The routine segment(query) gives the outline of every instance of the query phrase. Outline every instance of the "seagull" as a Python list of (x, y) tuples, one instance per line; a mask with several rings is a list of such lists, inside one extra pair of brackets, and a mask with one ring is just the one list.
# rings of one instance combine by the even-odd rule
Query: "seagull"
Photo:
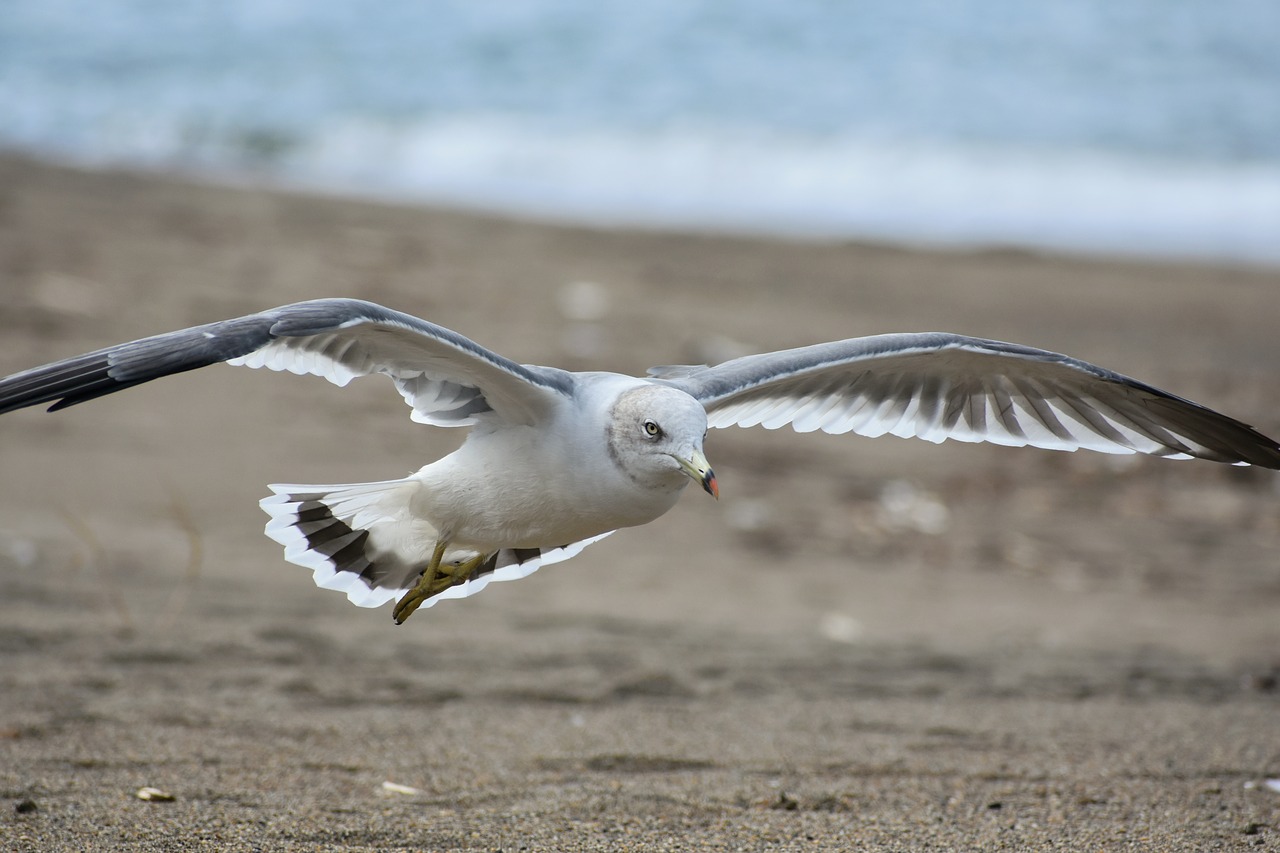
[(524, 578), (541, 566), (566, 560), (617, 529), (647, 524), (668, 512), (691, 481), (718, 499), (718, 482), (702, 448), (709, 427), (749, 426), (926, 439), (1187, 458), (1280, 469), (1280, 445), (1246, 424), (1152, 386), (1068, 356), (1026, 346), (945, 333), (911, 333), (868, 336), (737, 358), (720, 364), (654, 367), (643, 377), (519, 364), (439, 325), (364, 300), (317, 299), (121, 344), (25, 371), (0, 380), (0, 413), (49, 402), (53, 411), (169, 375), (218, 363), (318, 375), (339, 386), (372, 373), (389, 376), (419, 424), (473, 428), (459, 448), (402, 479), (339, 485), (275, 484), (260, 505), (269, 517), (265, 534), (283, 546), (286, 561), (311, 569), (317, 586), (344, 592), (355, 605), (374, 608), (394, 600), (393, 620), (400, 625), (421, 606), (474, 594), (491, 582)]

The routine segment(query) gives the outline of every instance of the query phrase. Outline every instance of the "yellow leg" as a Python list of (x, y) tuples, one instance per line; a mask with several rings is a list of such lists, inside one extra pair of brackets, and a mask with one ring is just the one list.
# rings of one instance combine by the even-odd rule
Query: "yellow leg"
[(393, 617), (397, 625), (401, 624), (429, 598), (450, 587), (465, 582), (473, 570), (484, 561), (485, 555), (481, 554), (450, 567), (440, 566), (445, 548), (445, 543), (438, 543), (431, 560), (416, 586), (398, 601), (393, 611)]
[(448, 543), (442, 539), (438, 540), (429, 563), (415, 587), (407, 593), (398, 601), (393, 610), (393, 619), (397, 625), (402, 624), (431, 594), (430, 590), (439, 574), (441, 563)]

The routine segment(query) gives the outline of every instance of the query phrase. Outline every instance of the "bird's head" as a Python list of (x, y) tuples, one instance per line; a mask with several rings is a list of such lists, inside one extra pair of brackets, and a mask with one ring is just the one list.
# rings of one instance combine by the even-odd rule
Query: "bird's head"
[(624, 391), (612, 408), (609, 429), (609, 450), (612, 457), (634, 479), (649, 486), (681, 489), (691, 480), (697, 483), (708, 493), (718, 499), (718, 486), (715, 475), (703, 452), (703, 441), (707, 431), (707, 416), (704, 408), (697, 400), (680, 390), (660, 385), (648, 384)]

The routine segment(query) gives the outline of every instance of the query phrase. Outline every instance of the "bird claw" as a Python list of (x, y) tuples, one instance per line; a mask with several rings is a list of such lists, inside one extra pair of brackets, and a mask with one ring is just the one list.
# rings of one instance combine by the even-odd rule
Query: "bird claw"
[(415, 588), (407, 593), (398, 601), (393, 610), (393, 619), (396, 625), (401, 625), (415, 612), (428, 596), (419, 587)]
[(440, 572), (440, 565), (448, 544), (442, 537), (437, 542), (434, 548), (432, 556), (422, 575), (415, 586), (400, 599), (395, 606), (392, 614), (395, 624), (400, 625), (406, 621), (431, 594), (431, 588)]
[(430, 563), (413, 589), (408, 592), (398, 601), (393, 610), (393, 619), (397, 625), (403, 624), (426, 600), (453, 586), (464, 583), (485, 558), (483, 554), (449, 566), (441, 566), (440, 562), (446, 547), (442, 544), (438, 544)]

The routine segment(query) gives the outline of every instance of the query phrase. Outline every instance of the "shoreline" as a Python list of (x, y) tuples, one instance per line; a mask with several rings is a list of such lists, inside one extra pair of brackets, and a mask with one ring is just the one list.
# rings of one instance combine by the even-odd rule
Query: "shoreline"
[(119, 163), (98, 163), (72, 157), (45, 159), (27, 152), (0, 149), (0, 160), (42, 168), (118, 176), (205, 187), (280, 194), (337, 203), (367, 204), (446, 215), (450, 214), (554, 228), (730, 240), (746, 240), (820, 246), (854, 246), (912, 252), (956, 254), (1023, 254), (1071, 260), (1143, 264), (1238, 268), (1266, 273), (1280, 271), (1280, 257), (1239, 256), (1165, 246), (1165, 251), (1093, 246), (1063, 238), (1022, 241), (1005, 239), (911, 237), (889, 233), (847, 233), (831, 228), (789, 228), (758, 223), (737, 226), (689, 221), (667, 221), (655, 216), (604, 214), (594, 217), (536, 206), (434, 198), (386, 189), (362, 191), (333, 182), (312, 184), (244, 172), (142, 166)]

